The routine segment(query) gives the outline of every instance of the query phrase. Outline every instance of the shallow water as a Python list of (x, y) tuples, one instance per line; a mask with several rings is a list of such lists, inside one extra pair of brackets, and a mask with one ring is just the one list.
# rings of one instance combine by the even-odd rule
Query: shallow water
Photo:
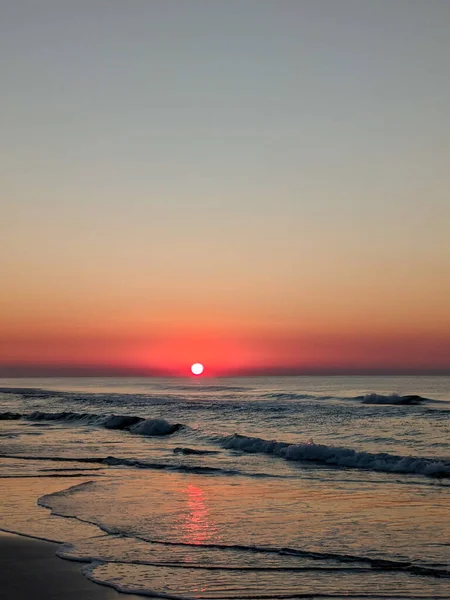
[(186, 598), (273, 598), (323, 595), (327, 597), (450, 598), (450, 377), (385, 377), (291, 377), (287, 378), (191, 379), (98, 379), (0, 380), (0, 412), (16, 413), (17, 418), (0, 421), (1, 486), (4, 491), (0, 528), (65, 542), (60, 555), (87, 562), (86, 575), (123, 591)]

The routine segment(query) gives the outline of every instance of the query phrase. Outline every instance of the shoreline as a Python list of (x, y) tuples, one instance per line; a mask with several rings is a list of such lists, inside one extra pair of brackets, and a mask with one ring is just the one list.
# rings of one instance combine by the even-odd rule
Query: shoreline
[(96, 584), (83, 575), (80, 563), (57, 557), (56, 552), (60, 544), (16, 534), (0, 531), (0, 587), (3, 600), (116, 600), (127, 598), (131, 600), (138, 600), (141, 596), (120, 593), (111, 587)]

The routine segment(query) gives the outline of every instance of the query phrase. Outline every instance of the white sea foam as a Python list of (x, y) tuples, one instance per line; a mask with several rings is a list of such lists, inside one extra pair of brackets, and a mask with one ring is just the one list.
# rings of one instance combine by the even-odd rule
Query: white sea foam
[(387, 453), (380, 453), (376, 454), (344, 448), (312, 443), (291, 444), (274, 440), (267, 440), (235, 434), (222, 440), (221, 445), (228, 449), (238, 450), (249, 453), (261, 453), (275, 455), (293, 461), (307, 461), (339, 467), (354, 468), (385, 472), (418, 474), (437, 477), (450, 477), (450, 463), (426, 458), (418, 458), (392, 455)]

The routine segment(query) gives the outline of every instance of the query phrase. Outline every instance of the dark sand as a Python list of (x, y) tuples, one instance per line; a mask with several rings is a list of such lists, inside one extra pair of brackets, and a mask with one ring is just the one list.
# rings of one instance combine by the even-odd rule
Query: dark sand
[(82, 564), (61, 559), (55, 555), (59, 544), (36, 540), (24, 537), (0, 532), (0, 599), (5, 600), (137, 600), (142, 600), (142, 596), (120, 594), (111, 588), (98, 585), (88, 580), (81, 572)]

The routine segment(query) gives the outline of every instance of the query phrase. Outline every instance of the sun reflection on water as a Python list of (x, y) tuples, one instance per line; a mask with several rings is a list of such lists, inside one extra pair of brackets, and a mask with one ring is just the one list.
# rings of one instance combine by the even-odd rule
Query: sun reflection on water
[(217, 537), (218, 530), (217, 526), (210, 518), (208, 509), (206, 505), (204, 491), (200, 488), (191, 484), (186, 487), (188, 513), (183, 524), (183, 528), (185, 532), (184, 538), (184, 542), (189, 544), (198, 545), (204, 544)]

